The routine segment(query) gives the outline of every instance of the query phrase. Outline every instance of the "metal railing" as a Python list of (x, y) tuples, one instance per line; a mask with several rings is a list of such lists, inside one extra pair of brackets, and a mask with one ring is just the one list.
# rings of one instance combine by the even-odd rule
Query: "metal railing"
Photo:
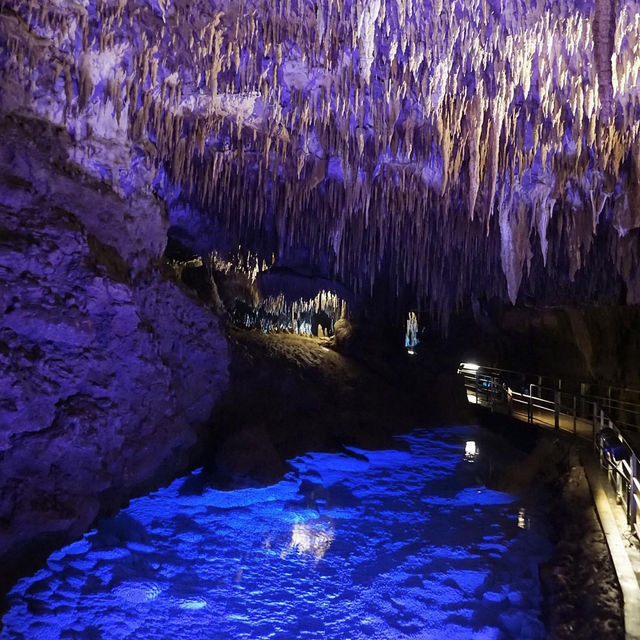
[(640, 479), (637, 453), (624, 435), (611, 419), (606, 416), (603, 409), (598, 409), (597, 404), (594, 409), (594, 427), (599, 423), (600, 430), (594, 432), (594, 447), (599, 456), (601, 468), (606, 471), (611, 485), (615, 491), (617, 500), (626, 511), (628, 525), (637, 536), (638, 532), (638, 508), (640, 504)]
[[(506, 383), (513, 390), (517, 390), (526, 395), (531, 392), (529, 386), (534, 385), (534, 393), (537, 389), (544, 390), (540, 395), (552, 402), (555, 391), (559, 391), (567, 400), (563, 406), (563, 411), (571, 412), (571, 400), (574, 396), (581, 402), (596, 402), (617, 425), (629, 432), (637, 432), (640, 441), (640, 389), (635, 389), (590, 381), (584, 381), (527, 373), (483, 365), (478, 367), (478, 373)], [(478, 366), (461, 363), (467, 366)]]
[[(525, 374), (461, 362), (457, 372), (463, 376), (467, 399), (471, 403), (526, 421), (530, 424), (569, 432), (576, 436), (591, 440), (599, 458), (601, 467), (605, 470), (616, 495), (617, 501), (626, 511), (627, 522), (632, 532), (638, 536), (638, 513), (640, 505), (640, 472), (638, 463), (639, 439), (640, 428), (634, 417), (640, 418), (640, 404), (608, 397), (571, 393), (563, 390), (561, 384), (554, 388), (531, 382), (519, 392), (510, 386), (513, 381), (513, 373), (518, 376), (517, 381), (522, 385), (526, 380)], [(611, 413), (630, 415), (632, 420), (613, 419)], [(584, 390), (584, 385), (580, 385), (580, 391)]]

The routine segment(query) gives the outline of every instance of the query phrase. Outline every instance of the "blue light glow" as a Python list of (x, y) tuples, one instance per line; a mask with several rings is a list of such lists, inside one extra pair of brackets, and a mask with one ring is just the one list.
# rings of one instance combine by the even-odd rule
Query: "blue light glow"
[(132, 503), (130, 507), (86, 535), (83, 539), (51, 555), (46, 566), (33, 577), (20, 581), (10, 595), (10, 608), (3, 618), (2, 640), (43, 638), (124, 639), (316, 639), (355, 640), (544, 638), (536, 565), (548, 554), (548, 545), (531, 516), (529, 529), (518, 528), (519, 501), (513, 496), (489, 490), (476, 482), (477, 467), (464, 462), (465, 441), (480, 437), (478, 429), (464, 427), (420, 431), (399, 440), (399, 450), (377, 451), (349, 450), (349, 454), (310, 453), (292, 461), (293, 470), (283, 481), (272, 487), (225, 492), (207, 488), (196, 490), (195, 473)]

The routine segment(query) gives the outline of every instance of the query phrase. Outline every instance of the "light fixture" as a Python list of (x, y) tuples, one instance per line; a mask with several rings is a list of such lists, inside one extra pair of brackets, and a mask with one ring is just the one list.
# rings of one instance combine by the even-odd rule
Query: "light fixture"
[(472, 440), (465, 443), (465, 447), (464, 460), (470, 462), (475, 461), (479, 454), (479, 450), (477, 446), (476, 442)]

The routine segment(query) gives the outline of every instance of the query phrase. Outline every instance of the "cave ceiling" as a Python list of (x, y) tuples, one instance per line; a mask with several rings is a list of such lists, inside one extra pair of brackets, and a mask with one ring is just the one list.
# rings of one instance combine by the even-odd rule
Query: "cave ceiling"
[(407, 0), (248, 0), (16, 1), (0, 2), (1, 113), (47, 120), (69, 132), (68, 160), (111, 186), (125, 199), (135, 190), (151, 191), (164, 199), (173, 228), (198, 250), (251, 251), (269, 264), (301, 266), (344, 284), (364, 300), (376, 292), (431, 313), (440, 320), (472, 299), (496, 297), (512, 304), (528, 295), (540, 299), (639, 303), (640, 151), (639, 127), (640, 3), (631, 1)]

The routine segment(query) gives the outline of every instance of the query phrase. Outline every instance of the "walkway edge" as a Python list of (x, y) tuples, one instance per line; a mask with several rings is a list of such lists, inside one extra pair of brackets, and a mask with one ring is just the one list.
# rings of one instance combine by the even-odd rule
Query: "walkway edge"
[(591, 460), (583, 460), (586, 474), (593, 496), (597, 514), (612, 558), (622, 593), (624, 608), (624, 614), (625, 636), (626, 640), (640, 640), (640, 587), (637, 581), (620, 532), (614, 516), (605, 490), (603, 486), (599, 467)]

